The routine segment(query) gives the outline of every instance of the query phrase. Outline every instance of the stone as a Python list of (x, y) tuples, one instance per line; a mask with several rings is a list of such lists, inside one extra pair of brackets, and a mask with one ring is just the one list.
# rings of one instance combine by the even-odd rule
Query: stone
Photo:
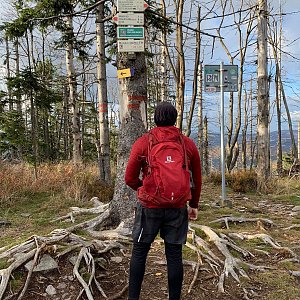
[(294, 206), (292, 210), (294, 212), (300, 212), (300, 206)]
[(58, 284), (57, 289), (65, 289), (67, 287), (66, 283), (62, 282)]
[(48, 285), (45, 291), (46, 291), (47, 294), (52, 296), (56, 294), (57, 293), (55, 288), (51, 285)]
[[(58, 268), (58, 264), (57, 263), (50, 255), (46, 254), (44, 255), (43, 255), (38, 264), (34, 267), (33, 272), (40, 272), (44, 271), (45, 272), (53, 270)], [(33, 264), (33, 260), (30, 260), (25, 266), (25, 267), (28, 271), (31, 270)]]
[(117, 263), (121, 263), (123, 259), (121, 258), (123, 257), (112, 257), (109, 259), (113, 262)]

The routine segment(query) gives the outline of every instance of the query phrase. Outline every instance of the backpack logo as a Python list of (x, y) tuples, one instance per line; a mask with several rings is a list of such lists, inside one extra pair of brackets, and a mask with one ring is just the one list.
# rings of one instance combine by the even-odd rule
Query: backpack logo
[(166, 159), (165, 163), (173, 163), (176, 161), (172, 160), (172, 157), (171, 156), (167, 156)]

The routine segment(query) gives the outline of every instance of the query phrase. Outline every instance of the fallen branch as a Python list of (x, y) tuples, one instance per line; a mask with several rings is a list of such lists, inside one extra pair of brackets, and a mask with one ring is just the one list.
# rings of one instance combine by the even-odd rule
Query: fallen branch
[(229, 228), (229, 223), (237, 223), (252, 222), (256, 222), (254, 223), (260, 222), (266, 226), (269, 227), (271, 227), (275, 224), (271, 220), (263, 218), (249, 218), (239, 217), (235, 217), (229, 216), (231, 217), (226, 217), (220, 218), (216, 220), (210, 222), (210, 224), (216, 223), (220, 223), (225, 225), (228, 230)]

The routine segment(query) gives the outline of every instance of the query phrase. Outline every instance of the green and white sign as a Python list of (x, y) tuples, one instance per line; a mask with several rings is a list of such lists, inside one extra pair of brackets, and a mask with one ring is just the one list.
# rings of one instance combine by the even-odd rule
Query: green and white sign
[(144, 27), (118, 27), (117, 30), (117, 35), (118, 39), (144, 39)]
[[(220, 79), (220, 65), (205, 65), (204, 68), (204, 88), (205, 92), (220, 92), (221, 88), (220, 87), (221, 84)], [(237, 92), (238, 90), (238, 66), (236, 65), (223, 65), (223, 72), (224, 83), (223, 81), (224, 88), (224, 92)]]

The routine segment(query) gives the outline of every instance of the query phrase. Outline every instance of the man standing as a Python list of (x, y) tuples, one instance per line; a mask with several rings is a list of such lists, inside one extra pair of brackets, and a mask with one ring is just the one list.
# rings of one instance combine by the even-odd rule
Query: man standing
[[(135, 142), (132, 148), (125, 175), (125, 183), (138, 192), (138, 201), (133, 232), (133, 245), (129, 278), (129, 300), (138, 300), (144, 275), (147, 255), (152, 243), (159, 231), (162, 240), (164, 238), (168, 275), (169, 300), (180, 300), (183, 279), (182, 246), (186, 241), (188, 226), (188, 219), (196, 220), (198, 215), (198, 206), (201, 189), (201, 166), (199, 154), (195, 143), (189, 138), (182, 135), (178, 128), (174, 127), (177, 117), (176, 107), (167, 102), (160, 102), (155, 110), (154, 121), (157, 126), (141, 137)], [(142, 179), (139, 177), (142, 170)]]

